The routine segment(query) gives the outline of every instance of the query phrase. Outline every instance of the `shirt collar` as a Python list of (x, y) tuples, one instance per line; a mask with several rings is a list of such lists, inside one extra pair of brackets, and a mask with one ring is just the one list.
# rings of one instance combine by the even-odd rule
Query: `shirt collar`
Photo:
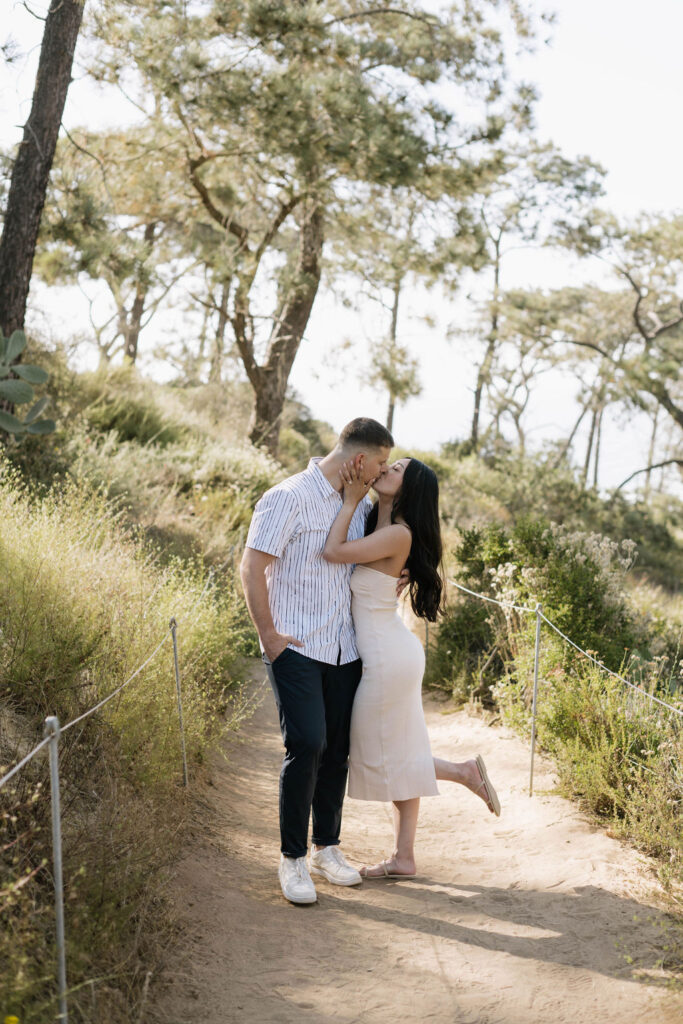
[(322, 461), (322, 457), (315, 457), (310, 459), (306, 472), (310, 474), (322, 497), (328, 499), (332, 496), (339, 498), (341, 497), (340, 493), (334, 489), (319, 467), (319, 463)]

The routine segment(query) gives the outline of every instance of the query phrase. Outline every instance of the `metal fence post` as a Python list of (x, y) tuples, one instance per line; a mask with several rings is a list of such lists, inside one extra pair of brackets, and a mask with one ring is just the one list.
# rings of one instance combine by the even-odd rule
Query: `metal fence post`
[(533, 791), (533, 779), (537, 710), (538, 681), (539, 671), (539, 665), (542, 605), (538, 602), (535, 609), (536, 619), (535, 650), (534, 661), (534, 678), (532, 708), (532, 723), (531, 746), (529, 795), (531, 798)]
[(50, 739), (49, 747), (51, 794), (52, 834), (56, 924), (57, 956), (59, 999), (59, 1013), (58, 1020), (64, 1024), (68, 1024), (66, 964), (63, 888), (62, 853), (59, 774), (59, 757), (58, 746), (60, 734), (60, 725), (57, 716), (50, 716), (45, 719), (44, 736)]
[(188, 777), (185, 740), (182, 707), (182, 700), (177, 641), (177, 624), (174, 616), (170, 621), (170, 627), (172, 635), (174, 660), (174, 665), (177, 695), (177, 700), (180, 728), (183, 765), (183, 778), (184, 786), (188, 787)]

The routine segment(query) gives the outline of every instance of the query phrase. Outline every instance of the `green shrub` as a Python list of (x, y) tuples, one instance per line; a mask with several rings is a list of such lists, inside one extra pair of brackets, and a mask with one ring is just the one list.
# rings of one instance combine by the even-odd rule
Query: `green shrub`
[(494, 626), (488, 606), (475, 600), (463, 600), (451, 605), (439, 625), (436, 641), (430, 648), (426, 672), (426, 683), (432, 687), (448, 691), (458, 703), (464, 703), (473, 696), (479, 698), (490, 704), (489, 696), (491, 683), (499, 677), (502, 670), (502, 662), (495, 649), (494, 638)]
[[(81, 412), (88, 424), (97, 431), (105, 433), (113, 431), (121, 442), (134, 441), (141, 445), (152, 444), (162, 446), (183, 441), (190, 432), (188, 422), (181, 417), (170, 415), (161, 405), (156, 388), (139, 375), (133, 366), (127, 365), (103, 372), (83, 375), (79, 382)], [(78, 391), (75, 397), (78, 402)]]
[(512, 453), (484, 458), (462, 453), (462, 446), (443, 445), (440, 459), (450, 467), (448, 472), (438, 469), (441, 488), (441, 509), (444, 522), (461, 530), (471, 527), (499, 523), (508, 528), (532, 509), (534, 518), (546, 519), (571, 529), (604, 534), (614, 541), (632, 540), (638, 547), (638, 562), (634, 572), (639, 576), (647, 575), (661, 585), (676, 590), (683, 575), (683, 502), (671, 495), (653, 494), (647, 502), (638, 497), (634, 498), (617, 491), (605, 498), (583, 484), (578, 473), (565, 463), (555, 466), (553, 452), (523, 457)]
[(65, 443), (65, 456), (69, 462), (69, 475), (88, 489), (97, 488), (119, 504), (126, 520), (140, 528), (165, 560), (174, 555), (185, 558), (202, 557), (211, 563), (223, 563), (244, 540), (255, 504), (262, 493), (283, 477), (282, 467), (262, 452), (250, 446), (191, 438), (182, 444), (141, 446), (135, 442), (119, 443), (114, 435), (96, 436), (83, 429), (73, 431)]
[[(644, 851), (659, 859), (663, 881), (683, 881), (683, 771), (683, 733), (679, 716), (660, 707), (587, 660), (544, 623), (540, 650), (537, 736), (555, 760), (564, 791)], [(468, 588), (500, 601), (530, 607), (540, 600), (549, 619), (578, 644), (599, 657), (608, 667), (683, 710), (680, 623), (663, 615), (650, 590), (641, 585), (639, 601), (629, 602), (626, 581), (634, 556), (634, 545), (524, 517), (509, 528), (497, 523), (464, 531), (456, 551), (459, 562), (456, 578)], [(428, 682), (448, 688), (459, 702), (472, 697), (497, 705), (506, 723), (528, 737), (531, 731), (536, 617), (454, 591), (430, 652)]]
[(312, 455), (310, 442), (306, 437), (290, 427), (283, 427), (280, 433), (278, 453), (278, 457), (291, 473), (298, 472), (305, 468)]
[(497, 524), (465, 531), (456, 555), (459, 563), (458, 580), (476, 592), (507, 602), (529, 607), (540, 601), (547, 616), (580, 646), (595, 652), (613, 669), (622, 662), (624, 648), (631, 648), (645, 639), (626, 600), (624, 585), (626, 573), (633, 563), (634, 545), (627, 541), (617, 544), (602, 536), (575, 531), (542, 520), (525, 517), (519, 519), (509, 531)]
[[(599, 535), (571, 531), (541, 519), (522, 518), (510, 529), (496, 523), (464, 530), (455, 551), (458, 567), (454, 574), (457, 581), (477, 593), (508, 603), (530, 608), (540, 601), (547, 616), (576, 643), (596, 653), (613, 669), (622, 662), (625, 648), (646, 647), (647, 630), (628, 606), (624, 590), (624, 577), (633, 560), (633, 545), (618, 545)], [(526, 620), (523, 613), (486, 603), (451, 588), (451, 599), (438, 629), (428, 679), (433, 684), (441, 678), (447, 687), (456, 679), (458, 694), (462, 699), (475, 694), (490, 703), (490, 686), (499, 678), (504, 665), (515, 664), (515, 638)], [(569, 661), (573, 653), (567, 648)]]
[(131, 397), (119, 394), (108, 399), (104, 398), (86, 410), (86, 416), (89, 423), (97, 430), (104, 432), (115, 431), (119, 441), (135, 441), (141, 444), (155, 443), (162, 446), (181, 441), (187, 432), (186, 428), (169, 422), (157, 407)]
[[(614, 831), (661, 861), (660, 873), (664, 881), (683, 881), (683, 831), (680, 824), (683, 811), (683, 733), (680, 727), (680, 718), (624, 685), (584, 659), (567, 667), (562, 641), (545, 628), (542, 637), (538, 703), (537, 736), (543, 747), (553, 756), (565, 794), (579, 799), (589, 811), (608, 822)], [(528, 737), (530, 733), (534, 647), (531, 629), (517, 638), (517, 656), (513, 673), (508, 673), (492, 690), (505, 721)], [(648, 693), (659, 687), (656, 667), (652, 678), (645, 680), (644, 687)], [(675, 706), (683, 710), (683, 699), (672, 697)]]

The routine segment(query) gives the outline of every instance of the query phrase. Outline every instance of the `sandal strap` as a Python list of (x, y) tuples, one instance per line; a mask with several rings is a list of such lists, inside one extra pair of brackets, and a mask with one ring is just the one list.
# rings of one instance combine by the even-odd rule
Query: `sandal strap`
[(483, 787), (485, 793), (487, 806), (493, 807), (493, 803), (489, 789), (485, 779), (482, 779), (481, 783), (477, 787), (475, 792), (478, 794)]

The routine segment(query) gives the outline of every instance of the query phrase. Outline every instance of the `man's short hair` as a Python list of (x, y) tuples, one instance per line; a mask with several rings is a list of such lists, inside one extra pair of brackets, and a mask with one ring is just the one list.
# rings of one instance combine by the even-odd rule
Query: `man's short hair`
[(395, 443), (391, 433), (386, 427), (374, 419), (366, 417), (358, 417), (347, 424), (340, 433), (338, 441), (339, 447), (344, 449), (353, 448), (366, 448), (378, 449), (384, 447), (393, 448)]

